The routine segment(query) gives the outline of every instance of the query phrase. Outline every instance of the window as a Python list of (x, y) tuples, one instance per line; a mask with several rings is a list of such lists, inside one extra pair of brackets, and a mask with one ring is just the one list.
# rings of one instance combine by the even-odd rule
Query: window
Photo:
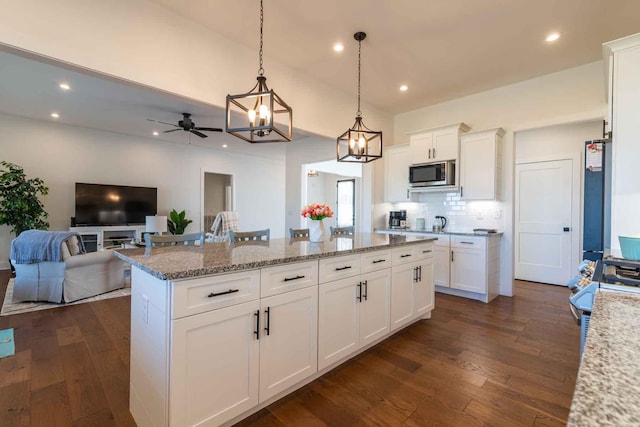
[(337, 180), (336, 226), (340, 227), (351, 226), (355, 225), (355, 179), (351, 179), (347, 180)]

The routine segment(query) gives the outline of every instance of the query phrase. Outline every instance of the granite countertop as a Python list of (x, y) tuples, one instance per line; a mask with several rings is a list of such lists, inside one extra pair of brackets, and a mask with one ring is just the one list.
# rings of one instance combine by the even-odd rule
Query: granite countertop
[(374, 232), (382, 233), (389, 232), (400, 232), (416, 234), (418, 235), (423, 234), (435, 234), (450, 235), (473, 236), (477, 236), (490, 237), (501, 236), (504, 232), (488, 233), (477, 233), (470, 230), (449, 230), (438, 232), (433, 231), (426, 229), (413, 229), (409, 228), (405, 229), (378, 228), (375, 228)]
[(578, 375), (568, 422), (568, 426), (623, 426), (640, 425), (640, 353), (640, 335), (636, 329), (640, 320), (640, 294), (634, 293), (609, 291), (600, 289), (596, 294), (586, 342)]
[(326, 235), (323, 243), (312, 243), (306, 238), (273, 239), (261, 242), (217, 243), (208, 243), (201, 247), (193, 246), (123, 249), (118, 249), (113, 252), (122, 260), (137, 267), (162, 280), (175, 280), (282, 264), (389, 248), (412, 244), (434, 241), (434, 238), (415, 236), (402, 236), (371, 233), (358, 233), (354, 236), (330, 238)]

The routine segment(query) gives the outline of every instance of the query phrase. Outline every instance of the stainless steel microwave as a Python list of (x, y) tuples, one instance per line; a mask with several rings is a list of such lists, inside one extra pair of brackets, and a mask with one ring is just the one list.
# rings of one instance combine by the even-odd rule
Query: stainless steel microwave
[(423, 187), (440, 186), (455, 185), (455, 163), (454, 159), (449, 161), (411, 165), (409, 168), (409, 183), (410, 187)]

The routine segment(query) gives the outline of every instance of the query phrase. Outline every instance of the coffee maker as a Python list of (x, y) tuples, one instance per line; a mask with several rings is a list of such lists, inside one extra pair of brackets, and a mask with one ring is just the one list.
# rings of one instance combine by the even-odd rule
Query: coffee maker
[(394, 229), (406, 229), (406, 210), (402, 210), (398, 211), (389, 211), (389, 228)]

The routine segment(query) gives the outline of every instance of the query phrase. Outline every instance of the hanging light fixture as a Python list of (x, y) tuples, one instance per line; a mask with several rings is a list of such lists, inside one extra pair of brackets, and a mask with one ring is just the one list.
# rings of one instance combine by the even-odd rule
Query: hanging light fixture
[(354, 34), (355, 41), (358, 41), (358, 108), (354, 125), (344, 133), (337, 138), (337, 161), (350, 162), (367, 163), (382, 157), (382, 131), (373, 131), (365, 126), (363, 122), (360, 103), (361, 69), (361, 43), (366, 37), (366, 33), (362, 32), (358, 32)]
[[(251, 143), (282, 142), (292, 140), (292, 108), (285, 102), (272, 90), (267, 87), (263, 64), (263, 23), (264, 19), (263, 0), (260, 0), (260, 33), (259, 66), (257, 81), (256, 85), (247, 93), (236, 95), (227, 95), (226, 104), (226, 132)], [(286, 123), (283, 128), (275, 123), (275, 118), (282, 118), (282, 122)]]

